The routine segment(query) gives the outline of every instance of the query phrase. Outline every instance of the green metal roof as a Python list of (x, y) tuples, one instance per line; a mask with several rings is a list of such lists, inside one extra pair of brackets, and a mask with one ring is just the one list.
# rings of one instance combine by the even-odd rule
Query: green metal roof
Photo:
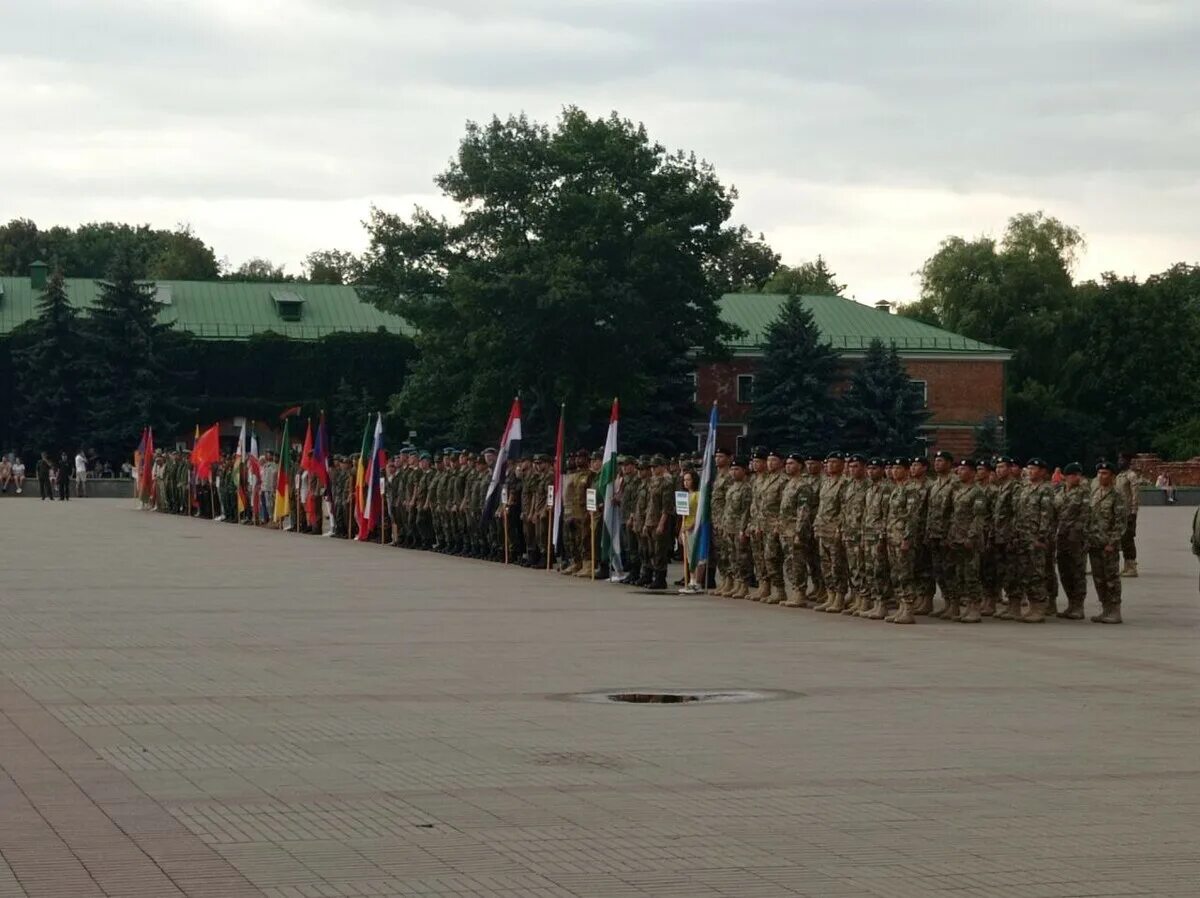
[[(393, 333), (411, 335), (414, 329), (400, 317), (383, 312), (361, 300), (353, 287), (299, 283), (250, 283), (227, 281), (159, 281), (155, 283), (163, 302), (159, 320), (207, 339), (241, 339), (268, 331), (297, 339), (314, 339), (334, 332), (373, 332), (381, 328)], [(6, 334), (35, 315), (42, 290), (32, 288), (28, 277), (0, 277), (0, 335)], [(99, 291), (97, 283), (90, 279), (66, 279), (67, 291), (72, 304), (81, 309), (91, 308)], [(300, 321), (286, 321), (281, 317), (275, 294), (291, 293), (303, 300)]]
[[(835, 296), (804, 295), (799, 299), (812, 312), (815, 323), (828, 343), (837, 350), (856, 351), (865, 350), (874, 339), (896, 346), (898, 350), (931, 354), (985, 354), (1005, 358), (1011, 355), (1008, 350), (965, 337), (904, 317), (896, 315), (847, 299)], [(725, 294), (720, 301), (720, 313), (723, 320), (741, 328), (746, 334), (730, 341), (729, 346), (734, 352), (758, 350), (764, 341), (766, 329), (776, 319), (787, 296), (779, 294), (747, 294)]]

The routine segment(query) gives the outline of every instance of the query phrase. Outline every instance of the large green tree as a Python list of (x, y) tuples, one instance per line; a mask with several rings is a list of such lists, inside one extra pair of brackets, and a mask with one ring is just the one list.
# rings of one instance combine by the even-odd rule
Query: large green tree
[(833, 394), (833, 386), (839, 375), (840, 358), (823, 339), (811, 313), (798, 296), (790, 296), (781, 306), (779, 316), (765, 329), (764, 354), (755, 376), (750, 431), (753, 442), (762, 443), (779, 450), (794, 449), (807, 452), (818, 452), (831, 448), (839, 429), (838, 403)]
[(767, 277), (773, 258), (746, 229), (729, 224), (736, 192), (721, 184), (711, 166), (686, 153), (670, 152), (650, 139), (644, 128), (616, 115), (595, 119), (576, 108), (567, 108), (552, 128), (519, 115), (468, 126), (455, 158), (435, 182), (460, 209), (454, 222), (418, 210), (410, 219), (373, 209), (362, 278), (367, 298), (383, 309), (400, 313), (416, 326), (421, 355), (396, 404), (420, 433), (466, 441), (494, 440), (513, 394), (523, 395), (527, 439), (548, 441), (562, 401), (579, 439), (596, 439), (613, 396), (620, 396), (625, 415), (634, 416), (651, 401), (679, 412), (658, 424), (663, 433), (694, 412), (687, 381), (674, 375), (690, 352), (717, 355), (733, 328), (718, 317), (717, 298), (733, 284)]
[(25, 324), (13, 336), (13, 363), (16, 385), (16, 427), (26, 450), (60, 452), (78, 449), (87, 424), (84, 419), (89, 392), (83, 384), (84, 365), (79, 312), (70, 302), (62, 275), (56, 271), (51, 276), (39, 301), (37, 317)]
[(921, 427), (930, 415), (925, 411), (923, 397), (913, 389), (902, 361), (894, 345), (886, 347), (879, 339), (871, 340), (864, 358), (853, 370), (848, 391), (842, 396), (843, 441), (847, 449), (856, 449), (874, 455), (890, 455), (909, 454), (915, 450)]
[(86, 223), (74, 228), (55, 226), (43, 231), (29, 219), (15, 219), (0, 227), (0, 273), (16, 276), (27, 275), (31, 262), (47, 261), (69, 278), (99, 278), (105, 275), (118, 252), (128, 253), (137, 277), (182, 280), (208, 280), (219, 276), (220, 268), (212, 249), (194, 234), (189, 225), (181, 224), (174, 230), (155, 229), (149, 226), (109, 222)]
[(815, 261), (805, 262), (798, 266), (780, 266), (761, 288), (761, 292), (772, 294), (814, 295), (844, 295), (845, 285), (836, 281), (836, 275), (828, 266), (822, 256), (818, 255)]
[(191, 409), (184, 403), (179, 362), (190, 339), (157, 319), (159, 309), (153, 285), (138, 280), (135, 257), (127, 248), (116, 255), (108, 279), (99, 282), (100, 290), (88, 320), (88, 356), (90, 403), (90, 439), (103, 458), (119, 458), (131, 452), (143, 427), (150, 424), (159, 435), (172, 436), (194, 417)]
[(357, 282), (360, 263), (356, 256), (349, 252), (335, 249), (314, 251), (308, 254), (303, 262), (303, 279), (311, 283), (339, 285)]

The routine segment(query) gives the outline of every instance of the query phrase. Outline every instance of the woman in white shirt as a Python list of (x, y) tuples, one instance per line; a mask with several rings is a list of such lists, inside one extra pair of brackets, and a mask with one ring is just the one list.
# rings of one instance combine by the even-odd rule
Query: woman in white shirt
[(77, 497), (86, 497), (87, 459), (82, 449), (75, 456), (74, 463), (76, 475), (75, 478), (76, 483), (75, 488)]
[(16, 488), (16, 493), (20, 495), (23, 491), (23, 485), (25, 481), (25, 466), (20, 458), (16, 457), (12, 463), (11, 469), (13, 482)]

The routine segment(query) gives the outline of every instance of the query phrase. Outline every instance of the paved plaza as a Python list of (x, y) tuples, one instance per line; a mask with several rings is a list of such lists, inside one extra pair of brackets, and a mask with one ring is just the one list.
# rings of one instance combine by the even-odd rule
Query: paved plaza
[[(908, 628), (733, 600), (648, 594), (513, 567), (139, 512), (127, 501), (0, 501), (0, 897), (161, 896), (359, 898), (389, 896), (897, 896), (1187, 896), (1200, 894), (1200, 659), (1197, 563), (1186, 547), (1191, 509), (1144, 509), (1139, 525), (1142, 578), (1125, 581), (1124, 627), (1056, 621), (1040, 626), (988, 621), (974, 627), (927, 620)], [(563, 694), (609, 689), (782, 689), (784, 698), (743, 704), (630, 705), (563, 700)]]

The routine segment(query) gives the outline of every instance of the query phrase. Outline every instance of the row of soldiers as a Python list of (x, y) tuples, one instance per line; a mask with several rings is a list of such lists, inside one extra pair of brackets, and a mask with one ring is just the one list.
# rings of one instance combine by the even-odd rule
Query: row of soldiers
[[(1131, 476), (1118, 483), (1116, 465), (1099, 462), (1094, 483), (1085, 482), (1081, 466), (1068, 464), (1062, 484), (1051, 485), (1046, 461), (1033, 457), (1022, 468), (1011, 458), (955, 461), (946, 451), (935, 454), (932, 473), (925, 457), (884, 459), (832, 452), (825, 457), (778, 453), (759, 447), (747, 463), (719, 453), (711, 503), (722, 577), (715, 594), (795, 607), (815, 606), (816, 610), (911, 625), (921, 614), (972, 624), (988, 616), (1037, 624), (1052, 616), (1074, 620), (1083, 619), (1088, 559), (1102, 609), (1093, 622), (1121, 623), (1120, 550), (1131, 519)], [(1058, 578), (1068, 598), (1065, 609), (1057, 609)], [(939, 589), (945, 604), (935, 612), (934, 599)]]

